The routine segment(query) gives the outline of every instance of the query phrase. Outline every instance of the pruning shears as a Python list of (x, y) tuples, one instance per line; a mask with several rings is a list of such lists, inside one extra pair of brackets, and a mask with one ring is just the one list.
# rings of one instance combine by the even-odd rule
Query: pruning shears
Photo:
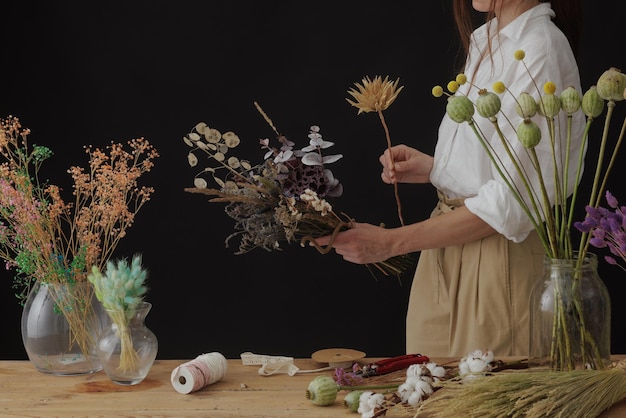
[(376, 376), (386, 374), (395, 371), (405, 369), (414, 364), (422, 364), (427, 363), (430, 361), (429, 357), (419, 354), (408, 354), (384, 359), (365, 365), (358, 371), (356, 373), (364, 377)]

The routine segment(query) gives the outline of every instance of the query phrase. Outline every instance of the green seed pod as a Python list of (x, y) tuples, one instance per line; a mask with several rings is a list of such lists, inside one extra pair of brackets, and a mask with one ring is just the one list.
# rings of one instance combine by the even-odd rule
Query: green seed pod
[(540, 115), (545, 116), (551, 118), (555, 117), (559, 112), (561, 108), (561, 103), (559, 97), (553, 94), (545, 94), (539, 102), (539, 106), (538, 111)]
[(576, 89), (572, 85), (563, 91), (560, 96), (561, 105), (564, 111), (569, 115), (573, 114), (580, 109), (581, 105), (581, 99), (580, 95)]
[(518, 96), (516, 110), (518, 115), (523, 118), (529, 118), (534, 116), (538, 112), (538, 107), (537, 103), (533, 97), (527, 92), (523, 92)]
[(619, 101), (624, 100), (624, 91), (626, 88), (626, 76), (619, 69), (612, 67), (608, 70), (607, 70), (601, 75), (596, 84), (599, 96), (606, 100)]
[(591, 86), (585, 93), (583, 96), (581, 106), (583, 111), (588, 118), (597, 118), (603, 112), (605, 103), (598, 93), (596, 86)]
[(501, 105), (501, 101), (498, 95), (492, 92), (485, 91), (481, 93), (476, 101), (476, 109), (480, 116), (487, 118), (492, 118), (500, 111)]
[(449, 115), (451, 119), (458, 123), (467, 122), (471, 120), (474, 113), (474, 106), (470, 99), (463, 95), (455, 95), (448, 98), (446, 109), (447, 114)]
[(518, 126), (517, 135), (518, 139), (522, 144), (525, 148), (530, 149), (536, 146), (540, 142), (541, 136), (541, 130), (531, 119), (527, 118)]
[(331, 405), (336, 399), (339, 387), (332, 377), (325, 375), (320, 375), (313, 379), (309, 384), (305, 394), (307, 399), (311, 400), (314, 405), (324, 406)]
[(357, 412), (360, 404), (360, 396), (365, 391), (361, 390), (353, 390), (346, 394), (343, 402), (350, 412)]

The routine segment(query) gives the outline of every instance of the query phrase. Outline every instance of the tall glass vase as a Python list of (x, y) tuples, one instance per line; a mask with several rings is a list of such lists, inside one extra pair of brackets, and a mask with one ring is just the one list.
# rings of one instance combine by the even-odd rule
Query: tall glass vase
[(132, 311), (106, 310), (112, 320), (109, 327), (104, 331), (97, 345), (97, 353), (107, 375), (114, 383), (121, 385), (135, 385), (141, 383), (149, 372), (156, 358), (158, 347), (158, 341), (155, 335), (145, 324), (145, 319), (153, 304), (143, 301)]
[(108, 323), (108, 318), (101, 304), (96, 298), (92, 285), (88, 282), (66, 283), (38, 283), (34, 285), (25, 302), (21, 319), (21, 328), (23, 343), (29, 359), (38, 371), (46, 374), (59, 375), (79, 375), (93, 373), (103, 369), (96, 353), (96, 344), (102, 331)]
[(597, 255), (588, 252), (582, 263), (578, 266), (575, 253), (574, 259), (554, 259), (546, 257), (543, 277), (535, 286), (531, 294), (530, 309), (530, 335), (529, 368), (537, 368), (555, 371), (566, 371), (580, 369), (593, 369), (600, 370), (609, 366), (611, 353), (610, 346), (611, 312), (609, 292), (597, 272)]

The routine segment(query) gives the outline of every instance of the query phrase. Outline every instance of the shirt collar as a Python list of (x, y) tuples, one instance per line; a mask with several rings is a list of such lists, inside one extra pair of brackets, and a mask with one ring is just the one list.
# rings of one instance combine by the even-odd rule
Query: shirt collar
[[(500, 31), (499, 35), (515, 40), (519, 40), (529, 21), (539, 20), (547, 17), (551, 19), (556, 16), (549, 2), (544, 2), (537, 5), (526, 11), (511, 22)], [(481, 40), (486, 39), (488, 26), (497, 27), (497, 18), (494, 18), (493, 21), (484, 24), (475, 31), (474, 35), (477, 40)]]

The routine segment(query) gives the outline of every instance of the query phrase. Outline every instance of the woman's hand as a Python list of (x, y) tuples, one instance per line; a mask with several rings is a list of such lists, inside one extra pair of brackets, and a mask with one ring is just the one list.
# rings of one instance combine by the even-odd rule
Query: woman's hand
[[(388, 230), (384, 228), (366, 223), (353, 223), (351, 228), (336, 235), (332, 245), (336, 253), (343, 256), (344, 260), (358, 264), (369, 264), (384, 261), (393, 256), (389, 250), (391, 241), (386, 241), (391, 238)], [(318, 245), (323, 246), (327, 246), (330, 242), (331, 235), (315, 239)]]
[(396, 145), (387, 150), (378, 158), (383, 167), (381, 177), (384, 182), (389, 184), (400, 183), (430, 183), (430, 174), (433, 164), (433, 157), (415, 149), (404, 145)]

